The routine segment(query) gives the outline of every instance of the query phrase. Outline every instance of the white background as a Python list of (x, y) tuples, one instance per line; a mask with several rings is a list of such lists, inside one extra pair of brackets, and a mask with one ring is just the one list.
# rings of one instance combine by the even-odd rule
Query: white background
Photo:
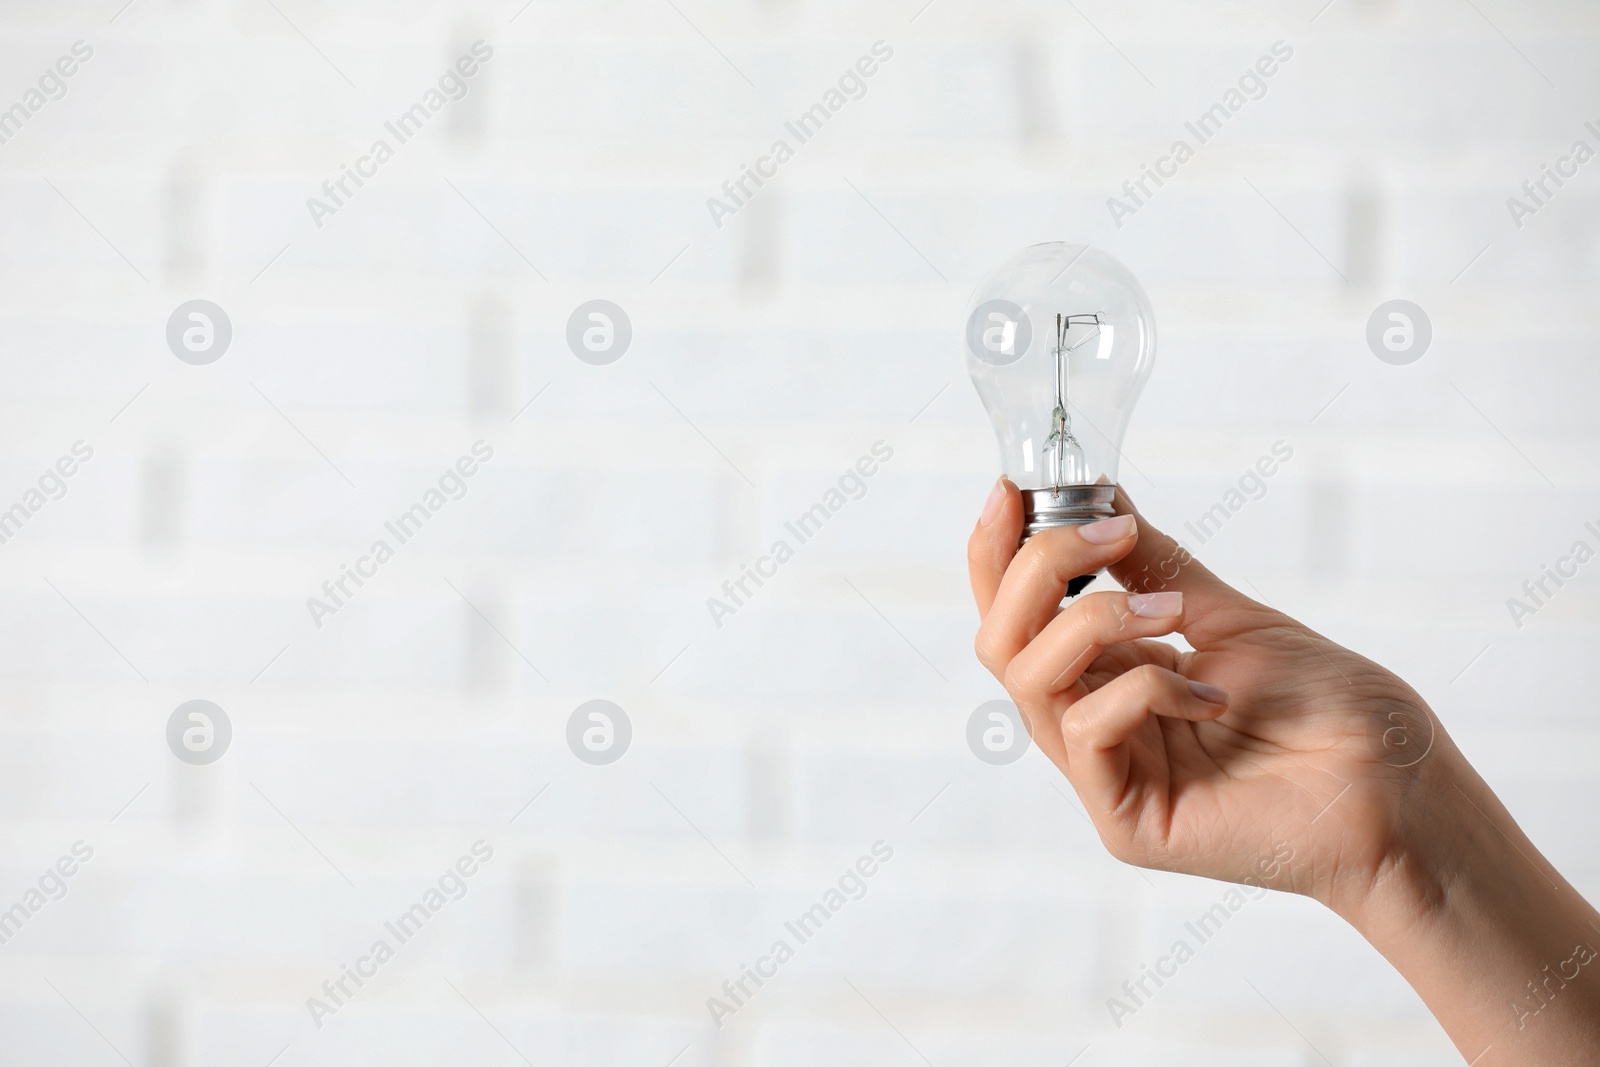
[[(95, 55), (0, 151), (0, 509), (81, 439), (95, 455), (0, 551), (0, 909), (81, 839), (95, 855), (0, 951), (0, 1064), (282, 1064), (1063, 1064), (1392, 1065), (1460, 1062), (1414, 995), (1355, 934), (1307, 900), (1253, 901), (1135, 1016), (1114, 1027), (1105, 1002), (1223, 895), (1220, 884), (1133, 870), (1108, 857), (1042, 757), (991, 768), (965, 747), (968, 714), (1002, 692), (975, 662), (962, 545), (997, 469), (993, 438), (958, 355), (966, 295), (989, 268), (1039, 239), (1089, 240), (1119, 257), (1147, 286), (1162, 330), (1156, 369), (1128, 435), (1122, 480), (1151, 520), (1180, 533), (1280, 440), (1294, 457), (1198, 554), (1228, 579), (1401, 673), (1422, 692), (1542, 848), (1591, 897), (1596, 893), (1595, 575), (1585, 570), (1519, 629), (1506, 602), (1600, 520), (1595, 454), (1598, 162), (1518, 229), (1505, 201), (1600, 119), (1600, 12), (1576, 0), (1188, 4), (885, 2), (858, 6), (712, 0), (496, 3), (102, 0), (3, 5), (0, 107), (10, 107), (80, 38)], [(305, 204), (478, 38), (495, 52), (471, 86), (319, 229)], [(895, 857), (731, 1022), (716, 1030), (705, 1003), (880, 838)], [(479, 838), (496, 852), (455, 900), (320, 1029), (305, 1004)], [(739, 613), (714, 626), (705, 602), (880, 438), (894, 457)], [(335, 616), (314, 626), (306, 602), (480, 438), (495, 458)], [(717, 228), (705, 203), (880, 39), (894, 56), (734, 219)], [(1294, 56), (1151, 202), (1117, 228), (1105, 204), (1280, 39)], [(165, 345), (167, 316), (191, 298), (215, 300), (233, 321), (232, 347), (210, 366), (182, 364)], [(1431, 316), (1433, 347), (1409, 367), (1380, 363), (1364, 341), (1372, 309), (1401, 297)], [(595, 697), (623, 706), (635, 736), (619, 763), (590, 767), (566, 747), (567, 716)], [(590, 367), (565, 346), (567, 316), (591, 298), (625, 307), (635, 334), (622, 360)], [(235, 736), (218, 763), (186, 766), (165, 745), (167, 716), (195, 697), (224, 707)]]

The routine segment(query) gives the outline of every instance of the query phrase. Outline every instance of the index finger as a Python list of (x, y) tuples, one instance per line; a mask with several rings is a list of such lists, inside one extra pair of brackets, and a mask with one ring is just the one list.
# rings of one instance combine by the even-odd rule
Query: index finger
[(975, 645), (979, 660), (992, 672), (1003, 679), (1007, 664), (1055, 618), (1072, 581), (1081, 575), (1094, 574), (1128, 554), (1135, 547), (1136, 525), (1130, 517), (1111, 517), (1094, 523), (1041, 530), (1024, 544), (1004, 574), (988, 614), (980, 626)]

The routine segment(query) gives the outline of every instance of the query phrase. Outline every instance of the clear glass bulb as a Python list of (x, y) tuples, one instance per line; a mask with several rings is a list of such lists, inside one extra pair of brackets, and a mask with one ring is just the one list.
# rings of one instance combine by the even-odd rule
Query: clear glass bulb
[(1089, 246), (1056, 242), (1030, 246), (981, 280), (969, 304), (964, 348), (970, 375), (993, 424), (999, 445), (1003, 472), (1022, 489), (1027, 522), (1023, 537), (1052, 526), (1080, 524), (1110, 515), (1123, 438), (1132, 410), (1153, 365), (1155, 350), (1155, 317), (1144, 291), (1132, 274), (1110, 255)]

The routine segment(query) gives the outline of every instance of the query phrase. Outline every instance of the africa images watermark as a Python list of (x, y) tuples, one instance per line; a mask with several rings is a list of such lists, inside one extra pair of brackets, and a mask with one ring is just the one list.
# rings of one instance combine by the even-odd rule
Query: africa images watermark
[(1587, 942), (1577, 942), (1570, 957), (1556, 963), (1544, 965), (1538, 978), (1526, 982), (1527, 995), (1510, 1004), (1519, 1031), (1525, 1029), (1530, 1019), (1534, 1018), (1553, 1002), (1569, 982), (1577, 980), (1583, 968), (1598, 958), (1595, 951)]
[(1269, 491), (1268, 479), (1272, 478), (1294, 455), (1293, 447), (1282, 439), (1272, 445), (1269, 453), (1261, 456), (1237, 481), (1237, 486), (1229, 488), (1218, 501), (1194, 520), (1185, 522), (1185, 529), (1197, 538), (1197, 547), (1210, 541), (1230, 519), (1244, 509), (1247, 504), (1262, 499)]
[(37, 86), (26, 90), (19, 101), (0, 112), (0, 145), (6, 144), (19, 134), (28, 121), (52, 102), (64, 98), (68, 92), (68, 80), (94, 56), (94, 48), (81, 39), (70, 45), (69, 53), (61, 56), (37, 78)]
[(307, 199), (306, 206), (318, 230), (323, 227), (325, 217), (336, 215), (366, 182), (378, 175), (378, 168), (395, 157), (397, 147), (406, 143), (419, 133), (434, 115), (439, 113), (450, 103), (463, 99), (469, 93), (469, 82), (494, 55), (492, 47), (480, 39), (437, 79), (437, 85), (428, 87), (419, 100), (391, 121), (385, 122), (385, 129), (395, 140), (394, 146), (382, 137), (375, 139), (365, 154), (357, 158), (354, 166), (341, 164), (340, 175), (324, 181), (322, 188), (323, 197), (313, 196)]
[(1567, 553), (1557, 558), (1553, 564), (1542, 564), (1537, 578), (1525, 580), (1522, 586), (1523, 597), (1513, 596), (1507, 598), (1506, 606), (1517, 629), (1521, 629), (1525, 619), (1535, 614), (1550, 602), (1556, 593), (1578, 574), (1581, 567), (1597, 556), (1596, 545), (1600, 545), (1600, 529), (1593, 520), (1584, 523), (1584, 531), (1588, 536), (1577, 539)]
[(1193, 946), (1186, 937), (1177, 938), (1167, 953), (1157, 958), (1154, 965), (1142, 964), (1139, 976), (1122, 982), (1122, 997), (1113, 996), (1107, 999), (1107, 1007), (1113, 1022), (1119, 1030), (1123, 1025), (1123, 1020), (1136, 1014), (1152, 1000), (1156, 992), (1177, 975), (1181, 966), (1195, 957), (1197, 948), (1214, 939), (1228, 921), (1250, 902), (1265, 896), (1268, 890), (1263, 883), (1276, 877), (1294, 857), (1295, 849), (1285, 841), (1274, 845), (1273, 855), (1257, 864), (1260, 880), (1248, 876), (1224, 892), (1221, 900), (1184, 925), (1185, 931), (1194, 941)]
[(393, 520), (384, 523), (385, 530), (396, 540), (393, 547), (385, 537), (375, 540), (367, 552), (355, 561), (354, 566), (342, 563), (339, 575), (322, 583), (322, 591), (327, 600), (313, 596), (307, 598), (306, 605), (317, 630), (322, 628), (324, 619), (337, 613), (367, 581), (377, 576), (380, 567), (394, 557), (397, 547), (406, 543), (418, 534), (426, 523), (450, 502), (462, 499), (468, 492), (470, 478), (495, 454), (492, 446), (480, 439), (471, 446), (470, 455), (464, 454), (438, 478), (436, 487), (427, 488), (419, 500)]
[(739, 576), (724, 581), (722, 588), (726, 600), (716, 596), (708, 598), (707, 605), (713, 623), (720, 629), (724, 618), (737, 613), (754, 595), (749, 582), (759, 588), (776, 575), (780, 566), (794, 557), (796, 548), (812, 539), (828, 520), (844, 508), (848, 501), (861, 499), (868, 492), (868, 481), (893, 455), (893, 448), (881, 439), (874, 442), (868, 454), (862, 456), (837, 479), (836, 487), (830, 487), (817, 502), (795, 519), (784, 523), (784, 527), (795, 543), (781, 537), (772, 544), (767, 554), (760, 557), (753, 564), (742, 564)]
[[(880, 39), (837, 79), (836, 87), (827, 88), (820, 100), (794, 119), (784, 123), (784, 128), (794, 139), (795, 145), (803, 145), (815, 136), (830, 119), (844, 108), (849, 100), (859, 100), (867, 94), (868, 81), (894, 54), (892, 46)], [(741, 164), (741, 174), (724, 182), (721, 190), (726, 198), (711, 197), (705, 202), (712, 220), (719, 230), (724, 220), (736, 214), (767, 181), (776, 177), (781, 166), (794, 158), (795, 149), (785, 137), (773, 141), (767, 153), (758, 157), (751, 164)]]
[(69, 488), (67, 480), (77, 473), (81, 465), (86, 464), (94, 455), (93, 447), (80, 439), (71, 445), (70, 454), (63, 454), (39, 476), (36, 487), (26, 489), (17, 502), (0, 512), (0, 544), (9, 543), (29, 520), (49, 503), (64, 498)]
[(353, 965), (341, 964), (339, 974), (322, 983), (322, 997), (307, 997), (306, 1005), (316, 1028), (322, 1028), (326, 1019), (348, 1004), (366, 983), (378, 975), (380, 967), (394, 958), (398, 948), (413, 939), (430, 919), (440, 913), (449, 903), (462, 899), (468, 892), (468, 882), (494, 855), (494, 848), (481, 839), (472, 844), (468, 853), (459, 857), (418, 900), (396, 918), (383, 924), (387, 936), (378, 936), (367, 953), (356, 959)]
[(1268, 81), (1294, 54), (1293, 47), (1279, 39), (1238, 80), (1237, 87), (1226, 90), (1219, 102), (1214, 104), (1193, 121), (1185, 123), (1185, 128), (1194, 139), (1194, 145), (1182, 137), (1175, 140), (1168, 152), (1151, 163), (1142, 164), (1140, 176), (1125, 182), (1122, 188), (1127, 200), (1114, 196), (1107, 199), (1107, 207), (1112, 220), (1118, 229), (1150, 201), (1155, 192), (1148, 186), (1152, 181), (1157, 189), (1177, 175), (1180, 167), (1194, 158), (1199, 148), (1214, 138), (1231, 118), (1242, 110), (1248, 102), (1263, 99), (1269, 90)]
[(723, 982), (722, 992), (726, 1000), (713, 996), (707, 999), (706, 1006), (713, 1022), (721, 1029), (725, 1019), (735, 1015), (746, 1006), (765, 982), (776, 977), (781, 966), (795, 957), (797, 947), (814, 938), (825, 923), (852, 901), (858, 901), (868, 893), (868, 881), (894, 856), (894, 849), (881, 839), (871, 845), (869, 854), (864, 854), (837, 879), (836, 887), (828, 888), (818, 900), (795, 919), (784, 923), (784, 929), (794, 940), (793, 946), (787, 937), (776, 938), (767, 953), (757, 959), (754, 968), (742, 963), (740, 976)]
[[(1507, 207), (1514, 226), (1519, 230), (1523, 228), (1529, 218), (1539, 213), (1570, 180), (1578, 176), (1580, 167), (1596, 157), (1597, 150), (1588, 140), (1580, 138), (1574, 141), (1567, 153), (1559, 157), (1551, 164), (1543, 164), (1539, 174), (1525, 181), (1520, 189), (1526, 199), (1514, 195), (1507, 199)], [(1592, 120), (1585, 123), (1585, 131), (1600, 145), (1600, 124)]]
[(69, 891), (68, 880), (78, 872), (80, 865), (88, 862), (94, 855), (94, 849), (81, 839), (71, 845), (69, 853), (63, 855), (37, 879), (37, 885), (26, 890), (19, 901), (0, 913), (0, 945), (8, 944), (30, 920), (52, 902), (62, 900)]

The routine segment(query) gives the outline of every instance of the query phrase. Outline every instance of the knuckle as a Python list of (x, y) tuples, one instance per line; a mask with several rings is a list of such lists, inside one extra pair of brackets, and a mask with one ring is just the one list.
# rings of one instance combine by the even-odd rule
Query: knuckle
[(1146, 700), (1154, 700), (1168, 688), (1168, 676), (1162, 669), (1153, 664), (1143, 664), (1128, 672), (1132, 684), (1137, 692)]
[(1016, 552), (1012, 563), (1030, 582), (1047, 581), (1064, 586), (1073, 579), (1092, 570), (1095, 565), (1084, 562), (1096, 558), (1096, 547), (1084, 542), (1073, 527), (1060, 527), (1040, 531), (1029, 537)]
[(1083, 556), (1086, 547), (1072, 527), (1060, 527), (1038, 531), (1019, 548), (1018, 559), (1025, 559), (1032, 573), (1038, 575), (1050, 575), (1063, 580), (1076, 576), (1079, 559)]
[(1032, 536), (1020, 546), (1013, 560), (1013, 566), (1020, 567), (1025, 575), (1034, 576), (1044, 567), (1048, 565), (1050, 547), (1053, 543), (1048, 536), (1056, 531), (1045, 530)]
[(1124, 629), (1133, 616), (1127, 607), (1127, 599), (1126, 594), (1108, 591), (1092, 594), (1097, 629), (1102, 636), (1113, 637)]
[(1063, 740), (1068, 747), (1077, 750), (1089, 747), (1091, 740), (1091, 731), (1088, 717), (1070, 710), (1061, 720), (1061, 731)]
[(1020, 708), (1027, 704), (1031, 704), (1038, 690), (1035, 679), (1036, 672), (1030, 670), (1022, 661), (1023, 657), (1017, 657), (1005, 668), (1001, 681), (1008, 694)]
[(1119, 619), (1118, 594), (1101, 592), (1084, 596), (1063, 611), (1068, 617), (1062, 620), (1074, 645), (1084, 648), (1098, 650), (1115, 641), (1121, 624)]
[(993, 632), (986, 626), (980, 626), (974, 640), (974, 652), (979, 662), (992, 673), (1001, 673), (1000, 669), (1002, 665), (996, 646), (996, 642)]

